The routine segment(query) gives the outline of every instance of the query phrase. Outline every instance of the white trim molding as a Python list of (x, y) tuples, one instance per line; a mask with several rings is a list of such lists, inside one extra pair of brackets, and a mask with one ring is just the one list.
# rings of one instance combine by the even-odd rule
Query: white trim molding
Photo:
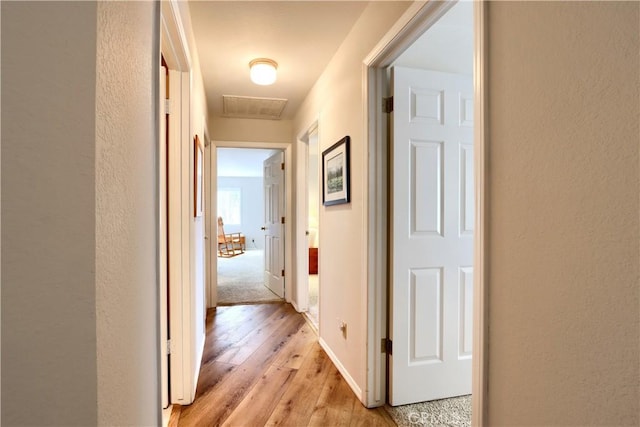
[(296, 181), (297, 185), (296, 192), (296, 204), (295, 208), (296, 214), (295, 236), (296, 248), (295, 260), (296, 270), (295, 298), (292, 299), (292, 304), (297, 312), (307, 312), (309, 308), (308, 251), (307, 247), (308, 243), (307, 229), (308, 225), (308, 172), (309, 168), (308, 161), (308, 149), (310, 137), (314, 132), (319, 134), (319, 119), (317, 115), (311, 124), (307, 126), (305, 131), (301, 132), (296, 139)]
[[(160, 30), (161, 52), (168, 66), (170, 74), (170, 91), (171, 107), (169, 137), (169, 173), (167, 185), (170, 199), (179, 200), (181, 203), (169, 203), (169, 241), (168, 248), (170, 255), (169, 264), (169, 296), (171, 303), (169, 307), (169, 321), (171, 333), (171, 344), (170, 365), (171, 403), (183, 405), (193, 403), (204, 345), (204, 335), (196, 336), (196, 323), (205, 320), (195, 318), (195, 284), (193, 279), (192, 248), (193, 225), (191, 213), (192, 177), (190, 168), (193, 163), (191, 145), (182, 142), (191, 141), (193, 117), (191, 111), (192, 94), (191, 79), (191, 55), (178, 0), (166, 0), (161, 2), (161, 26)], [(166, 166), (158, 164), (159, 171)], [(162, 340), (160, 345), (167, 345)]]
[[(293, 145), (288, 142), (269, 142), (231, 141), (213, 140), (211, 142), (213, 151), (219, 148), (253, 148), (272, 149), (283, 150), (285, 159), (285, 228), (285, 260), (294, 260), (293, 251), (294, 234), (295, 226), (293, 219), (293, 214), (295, 207), (293, 200)], [(285, 285), (284, 298), (286, 302), (292, 303), (292, 291), (295, 282), (292, 263), (285, 263)], [(209, 196), (211, 200), (217, 200), (217, 165), (214, 161), (212, 165), (212, 181), (211, 190)], [(217, 286), (217, 274), (212, 274), (212, 282), (211, 286)]]
[(488, 152), (489, 148), (488, 133), (488, 77), (487, 68), (488, 64), (487, 25), (487, 2), (474, 2), (474, 131), (475, 209), (474, 264), (474, 299), (473, 303), (474, 319), (472, 366), (472, 425), (477, 426), (487, 425), (488, 375), (489, 354), (488, 350), (489, 276), (489, 263), (487, 258), (489, 243), (488, 235), (489, 217)]
[(189, 71), (191, 68), (191, 59), (187, 39), (179, 9), (178, 0), (165, 0), (161, 2), (161, 37), (162, 53), (170, 69), (181, 71)]

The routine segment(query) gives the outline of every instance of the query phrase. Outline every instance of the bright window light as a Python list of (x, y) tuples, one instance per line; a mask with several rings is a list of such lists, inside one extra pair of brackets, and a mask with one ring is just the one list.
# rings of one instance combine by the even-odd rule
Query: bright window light
[(222, 217), (225, 225), (241, 225), (241, 188), (219, 188), (217, 198), (218, 216)]

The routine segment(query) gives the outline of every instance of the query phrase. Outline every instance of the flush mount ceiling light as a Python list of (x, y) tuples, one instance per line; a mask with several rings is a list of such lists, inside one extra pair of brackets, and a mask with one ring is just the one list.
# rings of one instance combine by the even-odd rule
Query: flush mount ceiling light
[(253, 59), (249, 64), (250, 68), (250, 77), (252, 81), (256, 84), (261, 85), (269, 85), (273, 84), (276, 80), (276, 72), (278, 64), (274, 61), (270, 59), (264, 58)]

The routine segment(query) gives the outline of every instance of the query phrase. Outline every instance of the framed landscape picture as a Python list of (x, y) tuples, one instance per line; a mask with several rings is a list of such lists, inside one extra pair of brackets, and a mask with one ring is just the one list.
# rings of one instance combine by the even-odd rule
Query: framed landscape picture
[(349, 203), (350, 199), (350, 173), (349, 175), (350, 163), (349, 150), (350, 140), (350, 136), (346, 136), (340, 140), (322, 153), (322, 159), (323, 165), (322, 169), (323, 189), (323, 205), (327, 206), (340, 204)]

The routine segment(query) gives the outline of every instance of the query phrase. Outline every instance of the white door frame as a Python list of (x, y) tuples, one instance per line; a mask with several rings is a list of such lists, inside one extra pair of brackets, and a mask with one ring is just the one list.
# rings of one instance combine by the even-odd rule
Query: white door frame
[(167, 176), (166, 160), (167, 134), (165, 103), (167, 98), (166, 85), (168, 70), (163, 64), (160, 68), (160, 84), (159, 111), (160, 134), (158, 150), (158, 211), (159, 221), (157, 254), (159, 269), (158, 280), (159, 284), (160, 324), (160, 334), (159, 338), (160, 352), (160, 364), (161, 376), (160, 381), (162, 406), (163, 410), (170, 405), (169, 398), (169, 381), (168, 346), (164, 343), (168, 336), (168, 298), (167, 285), (168, 281), (167, 270)]
[[(170, 359), (171, 365), (169, 374), (171, 387), (170, 403), (189, 404), (194, 400), (197, 375), (193, 376), (196, 338), (191, 317), (193, 296), (190, 285), (190, 232), (189, 223), (191, 210), (189, 185), (191, 181), (188, 167), (191, 163), (189, 159), (191, 144), (184, 143), (191, 140), (190, 118), (191, 64), (188, 43), (181, 19), (177, 0), (161, 1), (161, 15), (160, 30), (161, 52), (174, 79), (170, 80), (171, 104), (170, 110), (169, 175), (167, 182), (170, 199), (181, 201), (169, 206), (169, 224), (174, 224), (169, 233), (169, 274), (170, 288), (169, 327), (171, 331)], [(167, 313), (166, 300), (159, 303), (160, 322), (167, 323)], [(167, 235), (166, 230), (160, 229), (160, 239), (166, 239)], [(165, 166), (158, 157), (158, 169), (163, 170)], [(159, 345), (168, 346), (161, 338)], [(158, 191), (162, 191), (159, 184)]]
[[(387, 235), (386, 231), (388, 190), (386, 181), (387, 171), (386, 115), (382, 110), (382, 98), (386, 96), (385, 69), (421, 35), (449, 10), (455, 2), (414, 2), (365, 59), (363, 63), (363, 71), (365, 122), (365, 140), (369, 144), (365, 154), (365, 180), (368, 184), (368, 194), (365, 230), (368, 240), (367, 263), (367, 385), (364, 400), (367, 407), (382, 406), (386, 400), (386, 355), (381, 352), (381, 341), (387, 337)], [(488, 148), (486, 110), (487, 101), (486, 68), (487, 43), (486, 6), (485, 2), (474, 2), (474, 145), (475, 191), (474, 290), (474, 325), (472, 388), (472, 425), (486, 425), (486, 395), (488, 354), (485, 339), (488, 324), (487, 285), (488, 262), (486, 258), (487, 236), (487, 204), (488, 189), (486, 155)]]
[[(284, 142), (257, 142), (212, 140), (211, 145), (211, 183), (209, 195), (211, 212), (216, 212), (217, 194), (217, 161), (216, 148), (245, 148), (278, 149), (284, 151), (285, 161), (285, 226), (284, 230), (285, 236), (284, 240), (285, 244), (285, 284), (284, 295), (285, 301), (291, 303), (294, 272), (294, 259), (292, 251), (293, 245), (293, 232), (294, 228), (293, 219), (293, 193), (292, 189), (293, 175), (293, 152), (292, 144)], [(217, 257), (212, 255), (208, 261), (211, 272), (209, 285), (209, 307), (215, 307), (217, 303)], [(208, 239), (211, 254), (217, 253), (217, 239)]]
[[(212, 188), (217, 182), (217, 178), (213, 175), (216, 173), (217, 155), (215, 147), (211, 142), (207, 132), (205, 132), (205, 153), (204, 157), (205, 169), (205, 187), (204, 185), (206, 207), (205, 212), (205, 278), (205, 313), (207, 308), (215, 307), (217, 303), (217, 287), (210, 284), (217, 284), (217, 199), (209, 196), (214, 193)], [(216, 237), (212, 236), (215, 230)]]
[(296, 228), (295, 232), (296, 244), (296, 289), (295, 298), (292, 299), (292, 304), (297, 312), (306, 312), (309, 308), (309, 283), (308, 262), (309, 258), (307, 229), (308, 225), (308, 152), (309, 136), (314, 132), (319, 133), (317, 117), (310, 126), (307, 126), (305, 131), (299, 135), (297, 139), (296, 162), (296, 182), (298, 185), (296, 189)]

